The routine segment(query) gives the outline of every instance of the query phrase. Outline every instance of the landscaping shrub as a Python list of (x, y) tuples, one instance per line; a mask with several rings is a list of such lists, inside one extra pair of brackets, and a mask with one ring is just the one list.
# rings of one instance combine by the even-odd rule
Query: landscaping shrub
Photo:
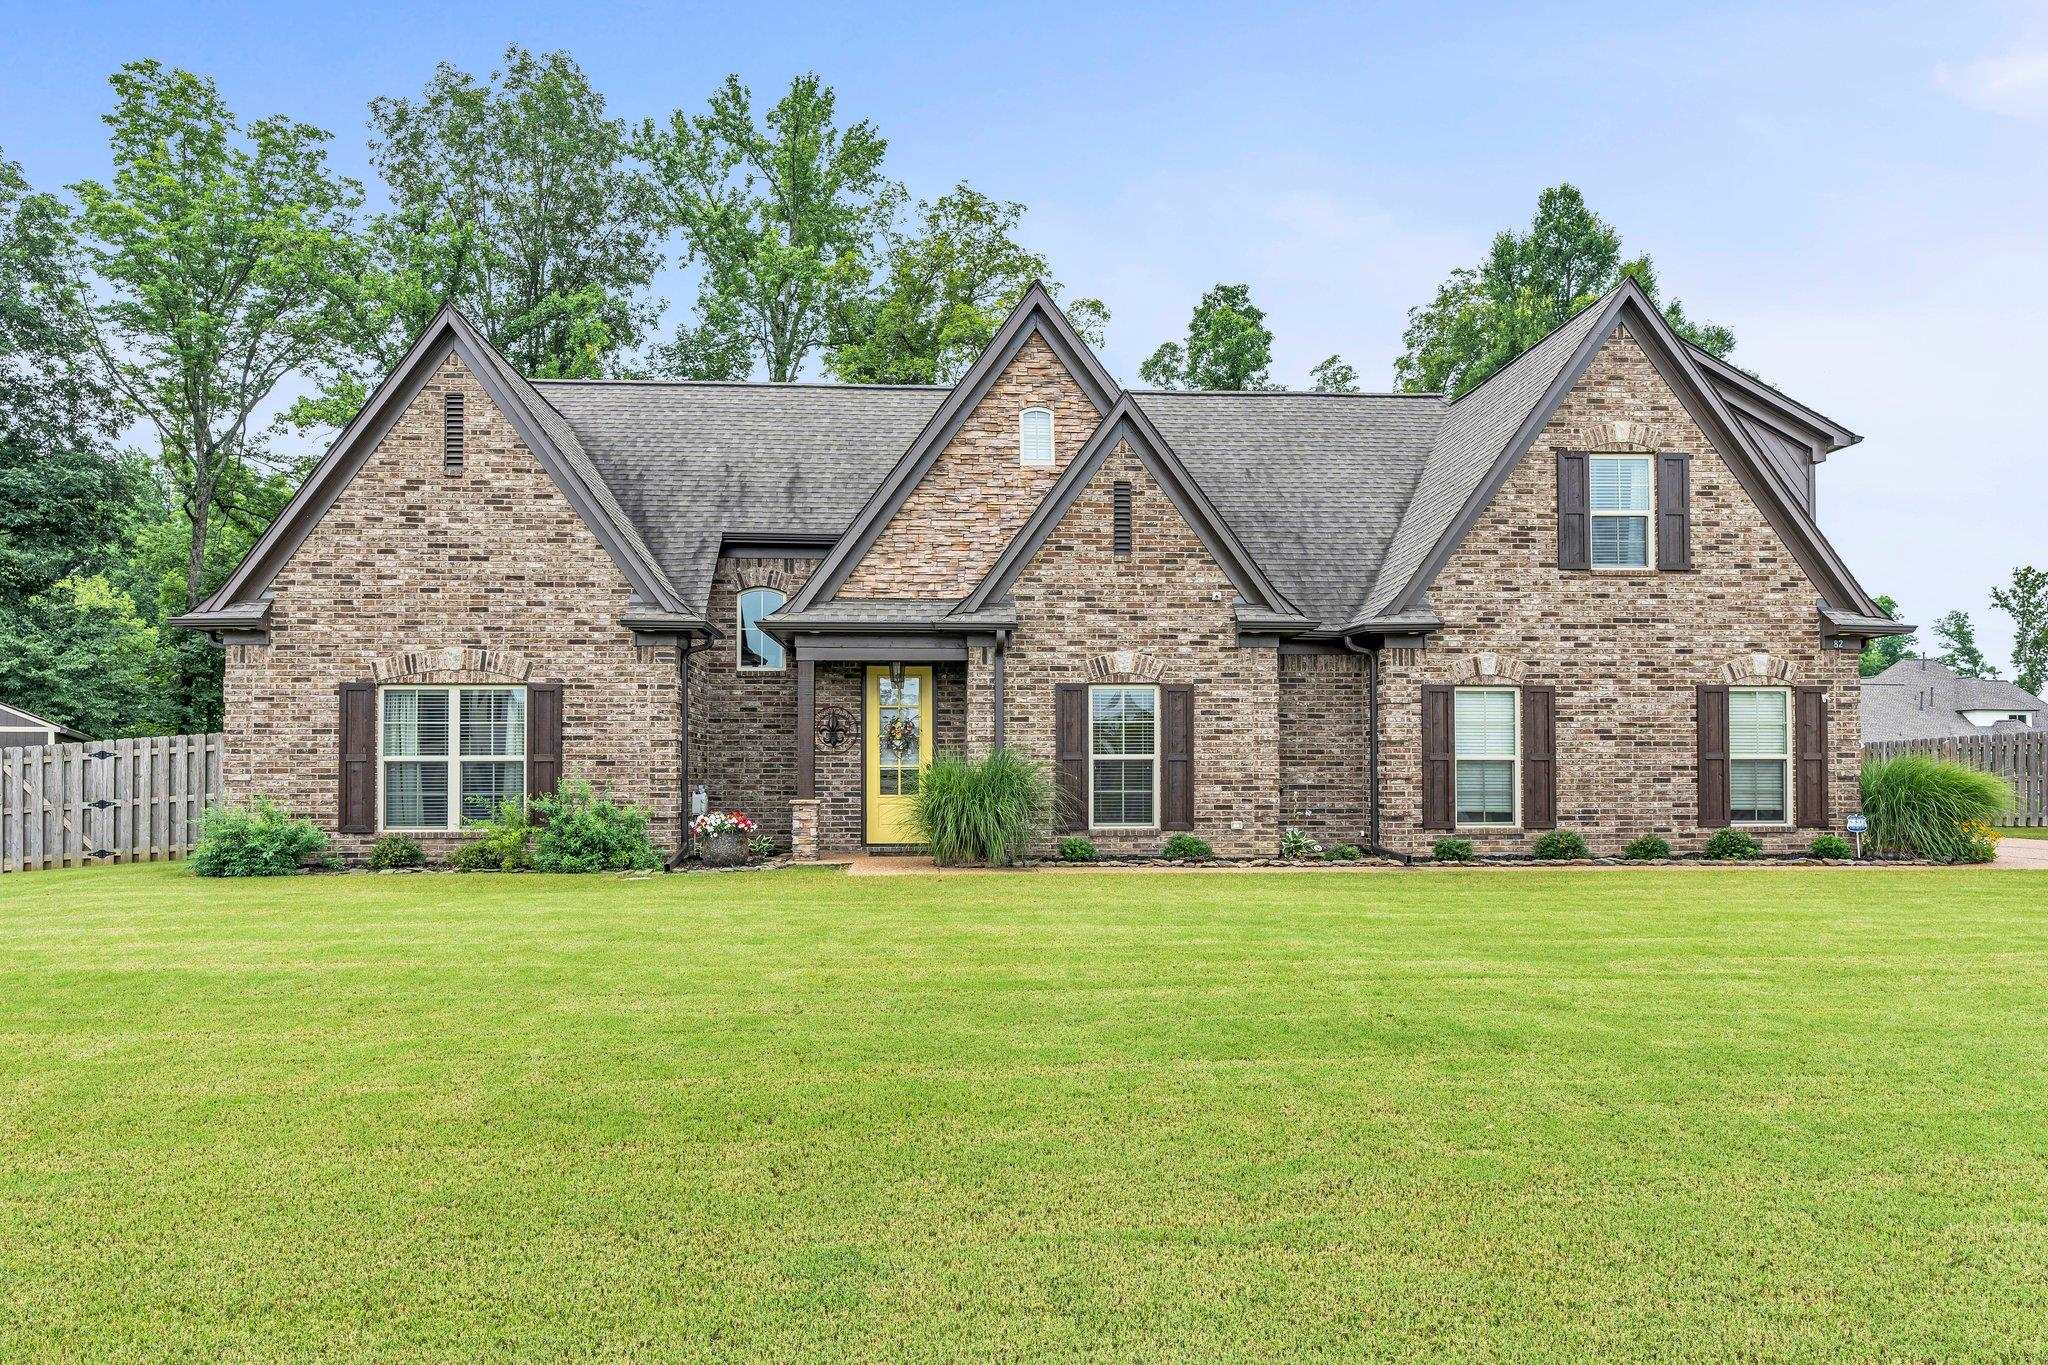
[(1963, 829), (1968, 842), (1964, 854), (1958, 861), (1969, 863), (1985, 863), (1993, 861), (1996, 856), (1996, 846), (2001, 836), (1997, 830), (1986, 824), (1972, 822), (1964, 825)]
[(1432, 857), (1438, 862), (1455, 862), (1459, 863), (1472, 861), (1475, 856), (1475, 846), (1469, 838), (1457, 837), (1444, 837), (1436, 840), (1432, 846)]
[(277, 876), (297, 874), (306, 864), (331, 865), (328, 835), (309, 820), (288, 815), (266, 799), (258, 798), (246, 806), (215, 806), (202, 816), (199, 841), (187, 860), (193, 874), (210, 877)]
[(1957, 763), (1911, 754), (1865, 765), (1861, 775), (1863, 813), (1869, 821), (1869, 833), (1880, 851), (1915, 854), (1939, 862), (1986, 861), (1992, 854), (1989, 841), (1969, 826), (1988, 828), (1993, 819), (2013, 805), (2012, 787), (1995, 775)]
[(477, 836), (459, 846), (449, 860), (457, 871), (520, 871), (532, 868), (532, 842), (535, 831), (525, 803), (517, 799), (502, 803), (491, 819), (468, 826)]
[(978, 762), (947, 755), (938, 756), (922, 775), (913, 808), (915, 824), (936, 860), (943, 865), (970, 863), (1006, 865), (1019, 861), (1047, 828), (1053, 805), (1052, 785), (1043, 767), (1000, 748)]
[(1622, 852), (1622, 859), (1632, 861), (1651, 861), (1668, 859), (1671, 855), (1670, 845), (1664, 838), (1654, 835), (1644, 835), (1630, 842)]
[(780, 847), (772, 836), (757, 835), (748, 842), (748, 852), (752, 857), (764, 859), (776, 856), (780, 851)]
[(1540, 836), (1533, 847), (1533, 856), (1539, 860), (1553, 861), (1585, 858), (1589, 856), (1588, 846), (1582, 836), (1573, 831), (1563, 830), (1551, 830)]
[(1704, 851), (1707, 858), (1721, 861), (1754, 859), (1762, 853), (1762, 847), (1757, 838), (1745, 831), (1730, 828), (1719, 831), (1708, 840)]
[(407, 869), (425, 867), (426, 855), (418, 842), (403, 835), (385, 835), (375, 842), (368, 857), (368, 866), (373, 870)]
[(1320, 842), (1299, 828), (1290, 827), (1284, 830), (1279, 849), (1281, 856), (1287, 858), (1316, 858), (1324, 852)]
[(1356, 845), (1346, 844), (1341, 844), (1329, 848), (1325, 853), (1326, 860), (1333, 861), (1358, 861), (1361, 857), (1361, 851)]
[(1060, 840), (1058, 847), (1058, 855), (1061, 860), (1069, 862), (1092, 862), (1098, 858), (1098, 850), (1090, 840), (1080, 836), (1069, 836)]
[(556, 793), (533, 797), (529, 804), (538, 828), (532, 843), (532, 864), (537, 871), (573, 873), (656, 869), (664, 861), (648, 835), (648, 814), (637, 807), (598, 796), (586, 782), (564, 782)]
[(1824, 834), (1815, 838), (1810, 847), (1810, 855), (1816, 858), (1831, 860), (1846, 860), (1853, 857), (1853, 848), (1849, 841), (1840, 836), (1832, 834)]
[(1191, 861), (1203, 861), (1213, 857), (1213, 850), (1209, 843), (1191, 834), (1179, 833), (1169, 837), (1163, 845), (1162, 856), (1168, 859)]

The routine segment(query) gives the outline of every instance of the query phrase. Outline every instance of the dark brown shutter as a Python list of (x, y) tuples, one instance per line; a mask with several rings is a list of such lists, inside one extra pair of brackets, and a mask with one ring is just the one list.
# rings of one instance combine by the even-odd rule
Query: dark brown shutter
[(1088, 691), (1084, 684), (1056, 684), (1055, 689), (1055, 830), (1060, 834), (1076, 833), (1086, 829), (1088, 821)]
[(1795, 688), (1794, 760), (1796, 771), (1794, 800), (1797, 824), (1801, 827), (1825, 829), (1829, 827), (1828, 792), (1829, 750), (1826, 689), (1817, 687)]
[(1161, 687), (1161, 749), (1162, 771), (1161, 822), (1164, 831), (1191, 831), (1195, 828), (1194, 811), (1194, 688), (1188, 685), (1170, 685)]
[(1556, 688), (1549, 686), (1526, 686), (1522, 688), (1522, 826), (1527, 829), (1552, 829), (1556, 827)]
[(1683, 453), (1664, 453), (1657, 456), (1657, 568), (1662, 571), (1682, 571), (1692, 568), (1690, 549), (1690, 456)]
[(1422, 689), (1422, 716), (1421, 721), (1423, 781), (1423, 828), (1435, 830), (1449, 830), (1455, 827), (1453, 754), (1454, 750), (1454, 731), (1453, 688), (1445, 685), (1425, 685)]
[(1562, 570), (1585, 570), (1590, 568), (1590, 503), (1588, 458), (1584, 453), (1560, 451), (1557, 458), (1558, 567)]
[(1730, 824), (1729, 757), (1729, 689), (1724, 686), (1700, 686), (1697, 691), (1696, 727), (1698, 760), (1698, 822), (1702, 829), (1722, 829)]
[(371, 683), (347, 683), (339, 687), (339, 794), (337, 828), (340, 833), (366, 834), (374, 832), (376, 821), (376, 686)]
[(527, 693), (527, 795), (530, 797), (557, 792), (561, 778), (563, 743), (563, 686), (559, 683), (528, 684)]

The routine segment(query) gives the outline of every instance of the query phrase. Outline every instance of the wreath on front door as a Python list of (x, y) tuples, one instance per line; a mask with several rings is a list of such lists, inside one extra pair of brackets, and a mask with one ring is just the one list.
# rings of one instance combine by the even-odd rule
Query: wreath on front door
[(899, 715), (891, 719), (884, 731), (884, 742), (893, 752), (902, 753), (913, 751), (917, 744), (919, 733), (918, 721), (915, 717)]

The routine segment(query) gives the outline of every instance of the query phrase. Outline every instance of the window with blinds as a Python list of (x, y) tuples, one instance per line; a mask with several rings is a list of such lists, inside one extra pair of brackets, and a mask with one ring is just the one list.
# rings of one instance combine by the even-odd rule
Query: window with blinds
[(459, 474), (464, 469), (466, 450), (465, 412), (465, 396), (460, 390), (452, 390), (443, 395), (443, 465), (445, 474)]
[(1158, 825), (1158, 688), (1150, 686), (1096, 686), (1090, 688), (1090, 746), (1091, 826), (1099, 828), (1150, 828)]
[(1455, 822), (1460, 825), (1515, 825), (1517, 818), (1519, 739), (1518, 693), (1512, 689), (1458, 689), (1454, 695)]
[(1789, 822), (1789, 773), (1791, 756), (1790, 693), (1781, 689), (1729, 689), (1729, 791), (1730, 819), (1737, 824), (1780, 824)]
[(1647, 456), (1593, 456), (1589, 461), (1591, 566), (1595, 568), (1647, 568), (1651, 561), (1652, 460)]
[(379, 710), (382, 826), (388, 830), (450, 830), (490, 817), (504, 801), (522, 799), (525, 791), (526, 696), (524, 688), (383, 688)]
[(1053, 414), (1049, 408), (1036, 407), (1024, 410), (1020, 417), (1020, 464), (1027, 468), (1050, 468), (1053, 463)]
[(1132, 485), (1125, 481), (1117, 481), (1113, 486), (1113, 554), (1126, 557), (1132, 553)]

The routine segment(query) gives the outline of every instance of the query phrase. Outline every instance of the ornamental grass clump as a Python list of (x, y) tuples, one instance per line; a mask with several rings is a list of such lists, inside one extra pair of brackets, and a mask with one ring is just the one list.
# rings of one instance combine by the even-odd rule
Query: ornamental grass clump
[(1000, 748), (977, 762), (951, 755), (938, 756), (922, 775), (912, 808), (915, 825), (936, 861), (943, 865), (978, 864), (1002, 866), (1018, 863), (1047, 829), (1053, 805), (1053, 789), (1043, 767)]
[(1880, 852), (1917, 855), (1941, 863), (1988, 861), (1993, 849), (1981, 831), (2013, 805), (2013, 790), (2003, 778), (1965, 765), (1913, 753), (1865, 765), (1861, 773), (1862, 804), (1871, 837)]

